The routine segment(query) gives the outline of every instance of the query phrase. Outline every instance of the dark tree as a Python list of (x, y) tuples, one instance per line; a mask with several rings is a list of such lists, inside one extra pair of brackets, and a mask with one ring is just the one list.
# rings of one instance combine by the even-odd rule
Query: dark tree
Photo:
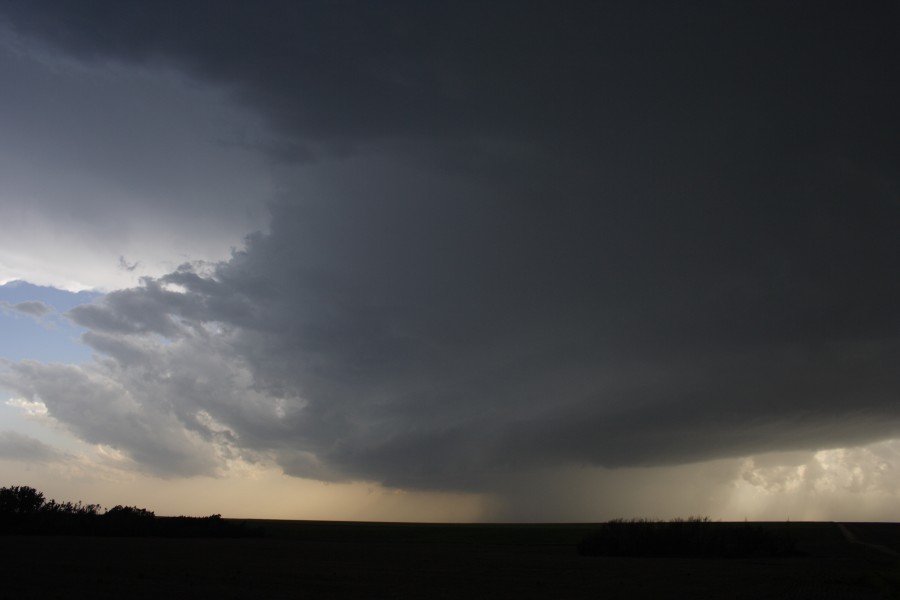
[(103, 516), (112, 519), (133, 520), (141, 520), (152, 519), (156, 516), (153, 512), (146, 509), (135, 507), (118, 505), (110, 509), (109, 508)]
[(13, 486), (9, 487), (0, 488), (0, 514), (7, 515), (18, 514), (16, 515), (33, 514), (38, 513), (44, 505), (45, 501), (43, 494), (35, 489), (27, 486)]
[(217, 514), (206, 517), (156, 517), (153, 511), (138, 507), (118, 505), (103, 512), (99, 505), (67, 502), (45, 501), (44, 495), (33, 488), (25, 486), (0, 487), (0, 535), (11, 534), (31, 535), (36, 534), (124, 536), (207, 537), (242, 537), (263, 535), (260, 528), (247, 528), (242, 524), (236, 524), (223, 519)]

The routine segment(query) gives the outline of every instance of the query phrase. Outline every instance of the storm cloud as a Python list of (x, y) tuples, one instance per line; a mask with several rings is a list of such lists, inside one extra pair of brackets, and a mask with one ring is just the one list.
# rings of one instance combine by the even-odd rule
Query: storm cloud
[(249, 235), (225, 262), (192, 263), (69, 312), (98, 356), (91, 366), (15, 364), (3, 373), (4, 385), (46, 404), (50, 414), (86, 440), (119, 447), (152, 472), (179, 475), (214, 473), (234, 457), (276, 461), (288, 474), (332, 480), (376, 480), (395, 487), (491, 491), (508, 474), (573, 465), (612, 467), (671, 465), (778, 450), (814, 450), (888, 439), (900, 433), (900, 278), (897, 107), (895, 9), (870, 15), (803, 3), (684, 9), (667, 3), (436, 3), (267, 3), (265, 12), (241, 3), (140, 4), (97, 2), (0, 3), (11, 27), (80, 60), (164, 65), (230, 91), (234, 100), (262, 116), (271, 135), (245, 143), (268, 158), (282, 185), (269, 202), (269, 228)]

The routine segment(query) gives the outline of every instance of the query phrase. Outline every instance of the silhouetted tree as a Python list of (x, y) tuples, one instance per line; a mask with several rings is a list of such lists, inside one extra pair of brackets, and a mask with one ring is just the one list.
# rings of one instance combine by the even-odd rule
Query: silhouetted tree
[(45, 501), (44, 495), (33, 488), (25, 486), (0, 487), (0, 534), (108, 535), (123, 536), (233, 537), (257, 536), (262, 534), (261, 528), (248, 528), (223, 519), (217, 514), (206, 517), (156, 517), (154, 512), (140, 507), (118, 505), (101, 513), (101, 507), (97, 504)]
[(17, 514), (34, 514), (40, 511), (45, 502), (43, 494), (35, 489), (27, 486), (13, 486), (9, 487), (0, 488), (0, 514), (8, 515)]
[(660, 521), (649, 519), (616, 519), (598, 526), (597, 530), (584, 538), (578, 545), (578, 552), (583, 555), (594, 556), (708, 556), (735, 557), (787, 555), (794, 552), (794, 545), (789, 532), (777, 532), (746, 524), (713, 523), (708, 517), (693, 517), (686, 519), (676, 519), (669, 521)]
[(104, 517), (112, 519), (131, 520), (143, 520), (155, 518), (155, 513), (146, 509), (135, 507), (118, 505), (106, 511)]
[(101, 506), (97, 504), (84, 504), (80, 501), (76, 503), (68, 502), (59, 503), (51, 499), (44, 504), (41, 509), (41, 513), (46, 514), (74, 515), (83, 516), (95, 516), (99, 514)]

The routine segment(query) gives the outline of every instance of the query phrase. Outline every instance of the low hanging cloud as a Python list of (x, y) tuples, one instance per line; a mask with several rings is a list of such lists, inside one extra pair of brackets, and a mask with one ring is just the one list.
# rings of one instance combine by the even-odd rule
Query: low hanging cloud
[(65, 458), (65, 454), (53, 447), (30, 436), (13, 431), (0, 431), (0, 460), (9, 460), (39, 463), (49, 463), (61, 461)]
[(3, 377), (4, 386), (31, 402), (41, 402), (46, 406), (48, 415), (65, 426), (75, 435), (88, 443), (108, 445), (126, 452), (140, 467), (153, 474), (164, 476), (179, 475), (214, 474), (216, 461), (209, 448), (202, 444), (183, 423), (177, 421), (164, 402), (160, 405), (150, 403), (143, 385), (130, 386), (126, 378), (115, 378), (101, 365), (86, 367), (23, 362), (14, 365), (11, 374)]
[[(824, 8), (799, 32), (761, 12), (721, 8), (693, 20), (683, 11), (614, 10), (589, 2), (570, 12), (500, 2), (483, 9), (370, 7), (348, 20), (329, 3), (311, 3), (296, 13), (286, 5), (250, 15), (235, 5), (222, 10), (216, 29), (188, 25), (205, 12), (135, 14), (123, 4), (92, 4), (94, 18), (71, 20), (65, 2), (5, 10), (22, 34), (39, 36), (79, 59), (170, 64), (199, 80), (230, 86), (237, 100), (262, 115), (285, 143), (256, 147), (276, 162), (281, 191), (271, 201), (269, 230), (249, 235), (228, 261), (185, 266), (69, 312), (98, 356), (93, 365), (14, 364), (3, 372), (1, 381), (88, 441), (118, 447), (152, 473), (176, 476), (222, 472), (230, 460), (275, 461), (290, 475), (333, 480), (373, 480), (397, 487), (464, 490), (511, 489), (501, 481), (538, 470), (584, 465), (608, 468), (683, 464), (767, 452), (868, 444), (900, 434), (900, 284), (895, 224), (900, 221), (894, 142), (883, 134), (896, 119), (897, 94), (880, 83), (894, 74), (883, 48), (897, 44), (894, 32), (880, 25), (833, 38), (820, 32), (845, 32), (845, 20)], [(462, 30), (472, 37), (463, 49), (455, 41)]]

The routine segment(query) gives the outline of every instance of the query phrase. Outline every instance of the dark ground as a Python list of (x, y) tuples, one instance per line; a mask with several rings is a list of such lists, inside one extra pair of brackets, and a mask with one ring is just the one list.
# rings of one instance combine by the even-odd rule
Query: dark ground
[(882, 545), (896, 552), (900, 553), (900, 523), (846, 523), (845, 526), (859, 539), (866, 542), (874, 544)]
[[(737, 559), (581, 557), (574, 546), (591, 529), (590, 525), (426, 525), (265, 521), (247, 522), (264, 527), (265, 537), (237, 539), (192, 539), (37, 536), (0, 536), (1, 599), (50, 598), (483, 598), (692, 598), (780, 598), (841, 599), (892, 598), (898, 584), (895, 559), (864, 545), (848, 543), (833, 523), (765, 524), (774, 529), (789, 527), (801, 555), (788, 557)], [(900, 549), (900, 526), (892, 524), (848, 524), (858, 539)]]

